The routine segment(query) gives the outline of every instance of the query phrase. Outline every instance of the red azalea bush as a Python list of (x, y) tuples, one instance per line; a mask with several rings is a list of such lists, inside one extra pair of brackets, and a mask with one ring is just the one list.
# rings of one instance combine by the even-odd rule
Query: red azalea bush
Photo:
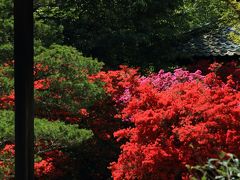
[[(124, 122), (117, 116), (124, 106), (124, 103), (118, 99), (124, 94), (126, 88), (130, 88), (134, 86), (137, 82), (140, 76), (136, 69), (132, 68), (129, 68), (125, 66), (121, 66), (119, 70), (114, 71), (100, 72), (97, 74), (89, 77), (89, 81), (101, 84), (106, 92), (106, 96), (100, 100), (96, 101), (94, 105), (87, 109), (87, 113), (84, 109), (79, 112), (86, 115), (80, 119), (79, 125), (88, 124), (88, 127), (94, 132), (95, 138), (83, 148), (81, 150), (77, 149), (78, 158), (78, 169), (87, 173), (85, 179), (108, 179), (111, 175), (111, 171), (107, 168), (110, 162), (117, 160), (119, 154), (120, 148), (120, 143), (116, 142), (113, 136), (113, 132), (122, 129), (131, 125), (132, 124), (128, 122)], [(82, 164), (82, 158), (89, 163)]]
[(14, 150), (14, 145), (10, 144), (6, 144), (4, 148), (0, 151), (0, 178), (6, 179), (10, 179), (14, 177), (12, 173), (14, 168), (14, 159), (13, 157), (15, 153)]
[(66, 176), (66, 174), (68, 174), (71, 169), (71, 167), (67, 167), (71, 164), (71, 162), (67, 155), (62, 152), (58, 150), (54, 150), (52, 151), (46, 152), (39, 156), (39, 160), (34, 163), (35, 178), (44, 179), (49, 178), (53, 179), (60, 178)]
[(99, 80), (102, 82), (104, 82), (104, 88), (106, 92), (110, 95), (111, 95), (112, 99), (113, 100), (117, 103), (120, 98), (122, 94), (123, 95), (125, 90), (128, 89), (130, 89), (136, 85), (137, 82), (138, 84), (138, 78), (139, 80), (140, 76), (138, 72), (138, 68), (130, 68), (127, 66), (121, 65), (119, 66), (120, 70), (116, 70), (112, 71), (111, 70), (106, 72), (102, 71), (96, 74), (89, 77), (90, 80), (94, 82), (94, 81)]
[(128, 141), (121, 146), (121, 153), (117, 161), (111, 164), (112, 175), (114, 179), (173, 179), (177, 176), (187, 172), (185, 165), (194, 165), (204, 163), (209, 157), (217, 157), (217, 152), (224, 151), (230, 152), (238, 155), (240, 148), (239, 144), (240, 136), (238, 132), (240, 128), (240, 93), (231, 87), (233, 83), (231, 78), (227, 79), (229, 83), (225, 84), (212, 72), (205, 77), (203, 81), (194, 80), (189, 82), (178, 83), (163, 91), (159, 91), (152, 83), (146, 81), (139, 86), (135, 86), (135, 91), (130, 100), (122, 111), (123, 118), (130, 118), (135, 126), (117, 131), (114, 135), (118, 140), (123, 139)]
[(97, 82), (99, 81), (103, 83), (103, 87), (107, 95), (104, 99), (96, 102), (94, 106), (90, 108), (88, 117), (91, 119), (90, 124), (91, 129), (102, 139), (108, 139), (113, 138), (113, 132), (124, 127), (130, 125), (127, 123), (123, 123), (118, 115), (121, 111), (125, 105), (121, 98), (125, 95), (126, 89), (129, 91), (137, 85), (140, 77), (137, 69), (133, 68), (129, 68), (126, 66), (120, 66), (120, 70), (110, 71), (104, 72), (102, 71), (95, 75), (89, 77), (89, 80), (93, 82)]
[[(70, 168), (68, 168), (68, 166), (71, 162), (67, 155), (62, 152), (58, 150), (54, 150), (46, 151), (46, 153), (43, 149), (43, 152), (39, 151), (40, 152), (36, 152), (35, 158), (34, 169), (34, 174), (36, 179), (44, 179), (49, 178), (53, 179), (60, 178), (69, 173)], [(0, 178), (7, 179), (13, 179), (14, 177), (14, 156), (15, 154), (14, 145), (10, 144), (6, 144), (2, 150), (0, 152)]]
[(212, 61), (208, 59), (202, 59), (192, 64), (187, 67), (192, 71), (197, 70), (201, 70), (205, 75), (213, 71), (225, 82), (227, 81), (227, 77), (230, 75), (232, 75), (232, 79), (234, 80), (235, 84), (235, 88), (238, 89), (240, 88), (240, 61), (238, 60), (223, 61), (217, 60)]

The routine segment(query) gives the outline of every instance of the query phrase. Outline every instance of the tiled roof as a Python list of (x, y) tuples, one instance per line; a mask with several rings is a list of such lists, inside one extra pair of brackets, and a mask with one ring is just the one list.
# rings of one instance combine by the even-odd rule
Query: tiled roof
[(227, 56), (240, 55), (240, 46), (229, 39), (229, 33), (232, 32), (240, 36), (240, 32), (238, 32), (232, 28), (227, 27), (229, 28), (206, 28), (202, 29), (200, 28), (198, 29), (185, 34), (185, 36), (184, 40), (179, 43), (177, 47), (177, 52), (185, 55), (192, 56)]

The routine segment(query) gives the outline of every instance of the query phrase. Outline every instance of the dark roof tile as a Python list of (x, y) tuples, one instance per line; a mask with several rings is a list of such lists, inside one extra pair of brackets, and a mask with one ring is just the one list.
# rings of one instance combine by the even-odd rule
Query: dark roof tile
[(176, 47), (178, 53), (186, 53), (187, 55), (194, 56), (227, 56), (240, 55), (240, 45), (236, 44), (230, 40), (228, 36), (230, 32), (233, 32), (237, 34), (240, 34), (240, 32), (236, 32), (232, 28), (217, 28), (206, 30), (202, 31), (198, 29), (196, 32), (193, 31), (187, 34), (187, 35), (181, 43), (177, 45), (177, 49)]

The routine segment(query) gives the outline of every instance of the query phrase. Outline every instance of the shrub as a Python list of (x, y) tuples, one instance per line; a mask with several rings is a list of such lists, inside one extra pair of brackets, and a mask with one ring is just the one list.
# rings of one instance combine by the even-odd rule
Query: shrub
[[(35, 67), (34, 71), (35, 79), (34, 83), (35, 95), (35, 112), (36, 116), (51, 119), (59, 119), (74, 122), (78, 122), (81, 115), (80, 110), (91, 106), (104, 95), (101, 83), (90, 83), (88, 80), (88, 76), (99, 72), (103, 65), (104, 64), (90, 58), (83, 57), (76, 49), (68, 46), (53, 45), (48, 49), (47, 49), (35, 57)], [(1, 109), (11, 109), (13, 106), (13, 63), (9, 63), (0, 66), (1, 101)]]
[(13, 56), (14, 49), (12, 44), (10, 43), (5, 43), (7, 44), (0, 45), (0, 62), (5, 62), (3, 61), (11, 60)]
[[(41, 119), (35, 118), (34, 123), (35, 139), (37, 142), (40, 141), (51, 141), (51, 142), (59, 147), (79, 146), (84, 141), (92, 137), (93, 133), (89, 130), (83, 129), (79, 129), (77, 125), (68, 125), (63, 122), (57, 121), (51, 122), (46, 119)], [(14, 142), (14, 112), (10, 111), (2, 110), (0, 110), (0, 121), (1, 119), (0, 128), (0, 142), (1, 144), (5, 142)]]
[(79, 109), (86, 108), (94, 104), (94, 102), (100, 98), (104, 93), (100, 86), (95, 83), (90, 83), (87, 78), (89, 74), (90, 75), (96, 73), (101, 69), (103, 64), (97, 61), (90, 58), (83, 57), (77, 50), (71, 47), (56, 45), (52, 45), (50, 48), (39, 55), (35, 57), (36, 68), (35, 71), (35, 83), (41, 86), (35, 86), (36, 91), (35, 92), (36, 114), (43, 117), (47, 117), (50, 119), (59, 119), (65, 118), (68, 116), (71, 118), (67, 119), (75, 121), (78, 120), (70, 117), (79, 117)]
[(192, 166), (188, 166), (188, 170), (189, 168), (190, 172), (192, 175), (190, 178), (193, 180), (202, 179), (218, 179), (222, 180), (229, 179), (229, 180), (240, 179), (240, 163), (238, 158), (234, 155), (230, 153), (221, 153), (219, 158), (212, 158), (208, 160), (206, 164), (202, 165)]
[[(44, 152), (39, 151), (35, 156), (34, 171), (34, 175), (36, 179), (57, 179), (62, 178), (72, 170), (69, 167), (71, 162), (67, 155), (61, 151), (59, 150), (50, 150), (48, 151), (42, 151)], [(14, 157), (15, 153), (13, 144), (6, 144), (2, 150), (0, 150), (0, 178), (3, 179), (14, 179)]]
[(240, 64), (239, 60), (234, 60), (222, 61), (216, 60), (213, 62), (209, 60), (203, 59), (193, 64), (188, 66), (188, 69), (192, 70), (196, 70), (198, 69), (202, 71), (204, 75), (205, 75), (211, 72), (215, 72), (217, 76), (219, 76), (225, 83), (228, 79), (226, 78), (229, 77), (231, 75), (235, 83), (235, 88), (238, 89), (240, 88), (240, 80), (239, 82), (240, 76)]
[(97, 135), (103, 139), (110, 139), (112, 136), (114, 131), (123, 127), (127, 125), (126, 123), (122, 123), (120, 117), (116, 115), (122, 110), (125, 105), (123, 99), (121, 99), (125, 94), (126, 89), (131, 90), (139, 80), (140, 76), (137, 69), (133, 68), (129, 68), (126, 66), (120, 66), (119, 70), (105, 72), (103, 71), (89, 77), (90, 81), (95, 82), (103, 82), (104, 86), (103, 87), (107, 95), (103, 100), (97, 101), (93, 107), (89, 110), (90, 125), (93, 130)]
[(136, 86), (131, 97), (121, 112), (123, 119), (130, 119), (135, 126), (120, 130), (114, 133), (115, 137), (119, 140), (123, 139), (128, 140), (121, 147), (121, 152), (118, 161), (111, 164), (112, 175), (114, 179), (173, 179), (178, 175), (186, 172), (186, 164), (192, 165), (204, 163), (210, 157), (216, 157), (216, 152), (225, 151), (237, 154), (239, 153), (239, 141), (240, 137), (238, 131), (240, 127), (240, 108), (239, 104), (240, 100), (240, 93), (231, 87), (229, 83), (225, 84), (213, 73), (211, 73), (201, 79), (197, 78), (192, 80), (175, 83), (163, 91), (159, 90), (151, 81), (146, 81)]
[[(78, 148), (82, 146), (82, 143), (89, 139), (93, 136), (92, 131), (84, 129), (79, 129), (77, 125), (67, 125), (63, 122), (57, 121), (51, 122), (45, 119), (37, 119), (37, 117), (34, 121), (35, 141), (35, 176), (39, 178), (58, 178), (69, 173), (69, 171), (73, 170), (69, 164), (71, 163), (71, 159), (68, 156), (63, 150), (67, 150), (73, 148)], [(14, 143), (14, 114), (12, 111), (0, 110), (0, 143), (3, 147), (0, 152), (0, 177), (5, 178), (9, 178), (14, 176), (14, 145), (11, 143)]]

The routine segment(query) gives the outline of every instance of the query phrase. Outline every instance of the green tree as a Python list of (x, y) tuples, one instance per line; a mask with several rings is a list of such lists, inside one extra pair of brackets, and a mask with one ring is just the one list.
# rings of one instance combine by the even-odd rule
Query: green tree
[[(238, 15), (238, 3), (233, 0), (197, 0), (171, 0), (167, 1), (151, 0), (90, 0), (38, 0), (34, 2), (35, 32), (35, 50), (36, 54), (41, 53), (45, 47), (49, 47), (52, 43), (72, 45), (82, 52), (84, 56), (92, 56), (104, 61), (111, 67), (115, 67), (119, 64), (141, 65), (142, 66), (153, 63), (159, 65), (168, 64), (174, 54), (174, 50), (171, 48), (179, 36), (188, 31), (206, 24), (239, 24)], [(0, 5), (1, 13), (0, 17), (1, 25), (4, 26), (0, 31), (1, 36), (0, 43), (0, 59), (11, 59), (12, 55), (12, 43), (13, 39), (12, 32), (13, 25), (12, 10), (12, 2), (9, 0), (1, 0)]]
[[(37, 54), (41, 52), (44, 48), (45, 47), (49, 47), (52, 43), (56, 43), (60, 44), (63, 43), (63, 28), (64, 27), (52, 20), (47, 20), (38, 19), (36, 11), (42, 7), (38, 7), (39, 2), (35, 0), (34, 4), (35, 8), (34, 12), (35, 26), (34, 30), (35, 44), (35, 53)], [(0, 61), (11, 60), (13, 59), (13, 40), (14, 34), (13, 5), (13, 1), (9, 0), (1, 0), (0, 3), (0, 57)], [(42, 4), (43, 7), (46, 4)]]
[(237, 13), (240, 15), (240, 2), (237, 0), (225, 0), (235, 11)]
[(196, 1), (188, 0), (184, 0), (183, 10), (188, 16), (188, 22), (190, 26), (190, 29), (192, 29), (203, 26), (207, 24), (211, 24), (215, 25), (216, 23), (219, 24), (226, 24), (233, 23), (233, 21), (237, 19), (237, 15), (225, 0), (200, 0)]
[(238, 14), (236, 10), (239, 5), (240, 4), (235, 1), (229, 0), (200, 0), (196, 1), (188, 0), (184, 0), (184, 5), (183, 3), (182, 9), (187, 15), (186, 21), (188, 22), (189, 26), (189, 31), (190, 31), (197, 28), (206, 27), (222, 27), (224, 28), (229, 27), (233, 30), (229, 34), (229, 38), (236, 42), (236, 43), (240, 43), (240, 39), (239, 35), (240, 34), (235, 32), (239, 32), (240, 24), (239, 14)]
[[(102, 88), (102, 82), (91, 83), (87, 77), (98, 72), (102, 69), (103, 63), (91, 58), (83, 57), (82, 54), (72, 47), (54, 44), (47, 49), (43, 50), (39, 55), (35, 56), (35, 68), (34, 72), (35, 78), (34, 84), (35, 88), (35, 116), (42, 117), (49, 119), (59, 119), (66, 120), (66, 117), (80, 117), (79, 110), (83, 108), (89, 108), (98, 100), (105, 96), (104, 90)], [(14, 85), (13, 78), (13, 65), (0, 64), (0, 96), (5, 97), (9, 95), (13, 92)], [(7, 108), (11, 108), (12, 104), (9, 105), (9, 101), (4, 102), (3, 98), (0, 104), (4, 104), (3, 106)]]
[[(93, 136), (93, 134), (91, 130), (83, 129), (79, 129), (78, 125), (68, 125), (63, 122), (57, 121), (52, 122), (47, 120), (48, 119), (41, 119), (35, 118), (34, 122), (35, 140), (36, 142), (43, 141), (51, 141), (57, 148), (61, 147), (62, 148), (67, 148), (79, 146), (85, 141), (89, 139)], [(0, 145), (4, 144), (8, 142), (14, 143), (14, 111), (0, 110), (0, 121), (1, 119), (0, 128)]]
[(38, 10), (38, 17), (47, 20), (52, 20), (64, 26), (64, 43), (73, 46), (82, 51), (84, 55), (96, 57), (101, 60), (111, 67), (115, 67), (119, 64), (125, 63), (132, 65), (139, 65), (144, 66), (152, 63), (162, 65), (168, 62), (175, 57), (171, 57), (174, 53), (172, 47), (176, 38), (186, 32), (198, 27), (208, 24), (222, 24), (232, 22), (236, 18), (236, 14), (225, 0), (201, 0), (197, 1), (189, 0), (166, 1), (152, 0), (114, 0), (110, 1), (104, 0), (87, 0), (83, 1), (57, 0), (52, 0), (48, 2), (48, 7), (43, 7)]
[(13, 18), (12, 14), (13, 10), (13, 2), (12, 4), (10, 0), (1, 0), (0, 3), (0, 43), (0, 60), (4, 59), (12, 59), (13, 55)]
[(103, 0), (85, 1), (67, 1), (57, 0), (49, 2), (49, 6), (52, 10), (50, 14), (48, 8), (42, 8), (38, 13), (38, 18), (49, 19), (55, 19), (60, 24), (64, 26), (64, 43), (77, 47), (84, 55), (96, 57), (105, 61), (107, 65), (114, 66), (124, 63), (138, 65), (147, 64), (158, 61), (163, 56), (169, 54), (169, 39), (171, 39), (181, 31), (184, 24), (182, 13), (175, 9), (182, 4), (182, 0), (174, 1), (140, 0), (136, 1), (126, 0), (101, 1)]

